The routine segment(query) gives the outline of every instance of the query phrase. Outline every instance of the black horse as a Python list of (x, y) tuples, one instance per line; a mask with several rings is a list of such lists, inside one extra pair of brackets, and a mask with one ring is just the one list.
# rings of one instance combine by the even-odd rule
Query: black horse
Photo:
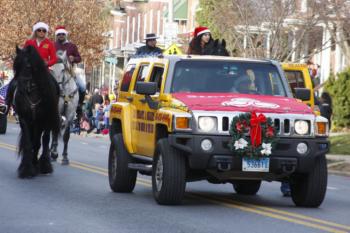
[(222, 56), (229, 56), (229, 53), (226, 48), (226, 42), (223, 38), (221, 42), (219, 39), (216, 39), (213, 43), (210, 49), (211, 50), (210, 53), (211, 55)]
[[(16, 48), (16, 57), (14, 61), (14, 70), (15, 76), (12, 82), (16, 82), (16, 88), (13, 95), (7, 98), (11, 100), (17, 114), (18, 114), (21, 131), (18, 149), (18, 153), (21, 158), (21, 162), (18, 168), (18, 176), (21, 178), (28, 178), (33, 177), (39, 173), (44, 174), (52, 173), (53, 169), (50, 161), (49, 152), (50, 131), (55, 135), (59, 135), (60, 123), (58, 111), (58, 98), (57, 87), (46, 65), (34, 47), (29, 46), (23, 49)], [(42, 153), (38, 161), (38, 153), (41, 146), (41, 139), (43, 144)]]

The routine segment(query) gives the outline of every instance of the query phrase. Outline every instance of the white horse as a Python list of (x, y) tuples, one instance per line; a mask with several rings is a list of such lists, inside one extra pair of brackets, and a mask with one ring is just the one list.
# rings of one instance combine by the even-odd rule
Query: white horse
[[(76, 111), (78, 105), (79, 95), (78, 88), (74, 79), (73, 68), (67, 57), (66, 52), (57, 51), (58, 63), (52, 66), (52, 71), (55, 78), (58, 83), (60, 88), (60, 92), (59, 105), (58, 107), (62, 120), (61, 132), (63, 132), (64, 149), (62, 155), (62, 165), (69, 165), (68, 152), (67, 154), (68, 147), (68, 143), (70, 136), (70, 127), (75, 117)], [(53, 137), (51, 147), (51, 157), (53, 161), (56, 161), (58, 157), (57, 147), (58, 143), (58, 137)]]

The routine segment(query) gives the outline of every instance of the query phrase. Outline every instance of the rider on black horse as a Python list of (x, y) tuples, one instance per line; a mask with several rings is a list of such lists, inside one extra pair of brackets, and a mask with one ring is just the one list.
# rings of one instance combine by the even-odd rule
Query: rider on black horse
[[(56, 50), (53, 42), (48, 39), (47, 36), (49, 30), (49, 26), (46, 23), (42, 22), (37, 22), (37, 23), (33, 25), (32, 33), (31, 38), (26, 41), (24, 45), (24, 48), (28, 46), (33, 46), (38, 52), (40, 56), (44, 61), (47, 65), (49, 67), (53, 65), (57, 62)], [(17, 84), (16, 82), (17, 82), (15, 78), (13, 78), (9, 84), (8, 92), (6, 98), (6, 103), (9, 108), (12, 105), (14, 92), (16, 88)], [(50, 76), (57, 87), (58, 89), (58, 85), (54, 77)]]
[[(62, 51), (66, 51), (66, 54), (69, 60), (72, 64), (77, 64), (81, 62), (81, 57), (77, 47), (74, 43), (71, 42), (67, 40), (68, 32), (64, 26), (60, 26), (56, 28), (55, 34), (56, 38), (55, 47), (57, 51), (61, 50)], [(77, 114), (79, 118), (82, 112), (82, 106), (84, 99), (86, 91), (86, 87), (85, 80), (82, 80), (81, 76), (76, 75), (75, 80), (78, 87), (79, 93), (79, 102), (77, 110)]]

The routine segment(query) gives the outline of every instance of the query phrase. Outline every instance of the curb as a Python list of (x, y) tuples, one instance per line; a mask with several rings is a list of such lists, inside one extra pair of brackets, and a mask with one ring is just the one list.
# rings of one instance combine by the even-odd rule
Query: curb
[(328, 169), (328, 173), (330, 174), (339, 175), (346, 176), (350, 176), (350, 172), (347, 172), (335, 170), (330, 169), (329, 171)]

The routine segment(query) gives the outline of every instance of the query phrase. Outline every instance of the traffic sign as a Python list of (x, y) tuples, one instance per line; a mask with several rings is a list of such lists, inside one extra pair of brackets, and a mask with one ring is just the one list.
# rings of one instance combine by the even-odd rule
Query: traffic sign
[(118, 63), (116, 58), (112, 57), (106, 57), (105, 60), (107, 63), (116, 64)]
[(175, 44), (173, 44), (167, 48), (163, 53), (163, 54), (168, 55), (182, 55), (183, 53), (179, 47)]

